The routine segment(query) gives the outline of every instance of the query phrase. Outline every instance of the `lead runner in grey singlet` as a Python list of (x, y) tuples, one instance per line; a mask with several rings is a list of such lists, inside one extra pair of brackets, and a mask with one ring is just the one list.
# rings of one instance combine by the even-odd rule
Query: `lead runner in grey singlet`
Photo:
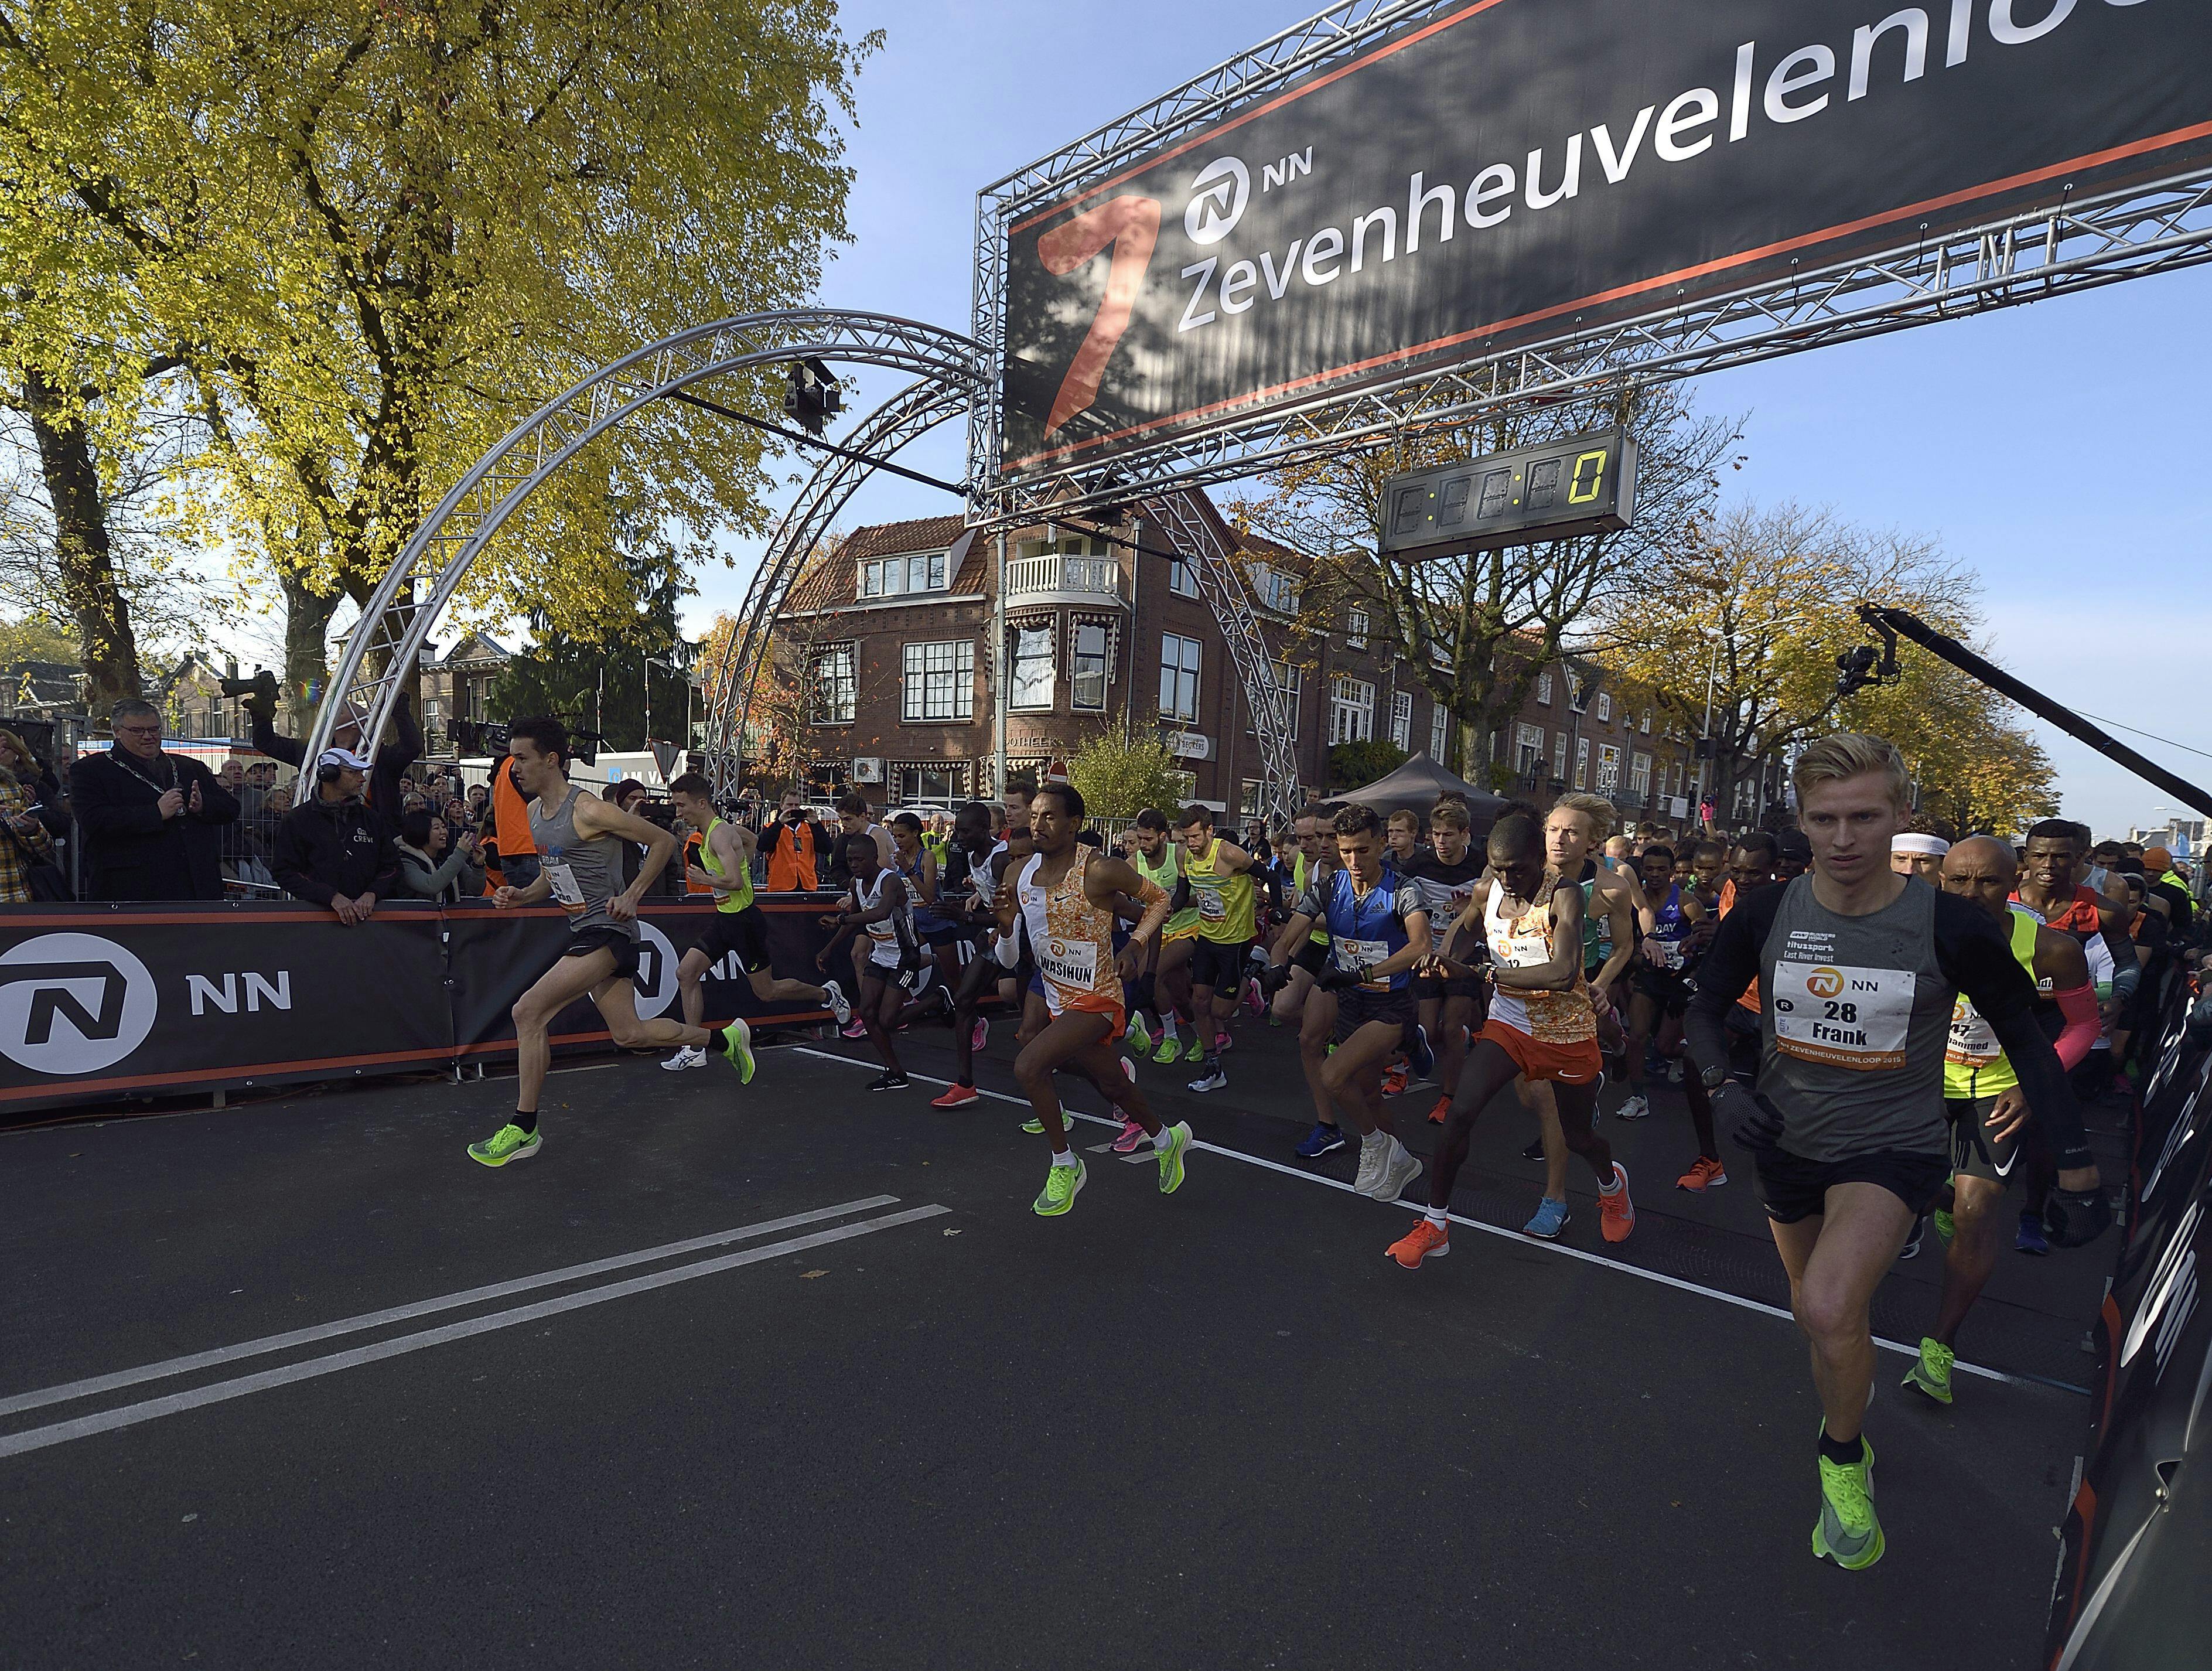
[[(540, 873), (528, 887), (501, 887), (494, 895), (494, 906), (505, 910), (553, 900), (567, 914), (568, 939), (556, 960), (513, 1006), (518, 1054), (518, 1111), (494, 1136), (468, 1146), (471, 1158), (493, 1168), (538, 1152), (538, 1104), (550, 1060), (549, 1025), (563, 1009), (588, 993), (617, 1045), (627, 1048), (700, 1048), (716, 1042), (746, 1083), (753, 1074), (749, 1029), (741, 1018), (716, 1033), (666, 1018), (642, 1019), (636, 1015), (634, 981), (638, 965), (637, 905), (677, 850), (674, 836), (568, 782), (569, 742), (557, 720), (517, 720), (512, 727), (512, 778), (519, 791), (532, 798), (528, 822), (540, 856)], [(634, 842), (646, 848), (637, 877), (627, 888), (619, 888), (621, 842)]]

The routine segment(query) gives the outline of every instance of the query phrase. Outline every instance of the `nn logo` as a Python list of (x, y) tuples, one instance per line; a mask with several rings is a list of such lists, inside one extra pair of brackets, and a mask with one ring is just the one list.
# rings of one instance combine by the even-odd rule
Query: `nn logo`
[(1808, 990), (1815, 996), (1826, 999), (1835, 997), (1844, 990), (1844, 981), (1841, 972), (1831, 967), (1820, 967), (1814, 970), (1806, 981)]
[(155, 979), (143, 963), (126, 948), (98, 935), (66, 933), (39, 936), (21, 942), (0, 957), (0, 1054), (33, 1072), (58, 1076), (82, 1075), (112, 1066), (137, 1049), (151, 1030), (159, 1007)]

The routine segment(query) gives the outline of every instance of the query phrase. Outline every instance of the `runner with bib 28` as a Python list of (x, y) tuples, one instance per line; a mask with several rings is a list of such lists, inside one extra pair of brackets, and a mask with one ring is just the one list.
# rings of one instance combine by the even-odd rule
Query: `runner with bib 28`
[(1771, 1233), (1790, 1281), (1794, 1315), (1811, 1342), (1813, 1373), (1826, 1418), (1818, 1440), (1821, 1508), (1811, 1538), (1814, 1553), (1852, 1571), (1873, 1565), (1887, 1546), (1871, 1493), (1873, 1453), (1862, 1431), (1875, 1365), (1869, 1313), (1873, 1293), (1951, 1169), (1950, 1139), (1942, 1098), (1943, 1064), (1956, 996), (1963, 992), (1993, 1030), (2063, 1167), (2053, 1205), (2053, 1239), (2069, 1246), (2094, 1238), (2109, 1221), (2075, 1095), (2035, 1017), (2036, 987), (1985, 910), (1888, 869), (1890, 841), (1903, 824), (1911, 780), (1896, 749), (1882, 738), (1844, 732), (1808, 746), (1792, 770), (1802, 823), (1814, 849), (1812, 873), (1739, 899), (1703, 961), (1687, 1022), (1692, 1059), (1714, 1089), (1729, 1075), (1726, 1014), (1755, 978), (1765, 998), (1754, 1117), (1737, 1139), (1753, 1150)]

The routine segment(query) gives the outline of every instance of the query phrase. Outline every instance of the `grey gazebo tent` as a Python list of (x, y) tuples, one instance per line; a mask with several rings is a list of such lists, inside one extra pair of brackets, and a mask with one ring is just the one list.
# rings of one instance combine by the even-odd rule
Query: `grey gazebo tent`
[(1481, 839), (1510, 803), (1466, 782), (1424, 754), (1418, 754), (1379, 781), (1330, 798), (1368, 805), (1386, 817), (1392, 812), (1407, 808), (1425, 815), (1438, 797), (1452, 793), (1464, 799), (1470, 811), (1472, 834)]

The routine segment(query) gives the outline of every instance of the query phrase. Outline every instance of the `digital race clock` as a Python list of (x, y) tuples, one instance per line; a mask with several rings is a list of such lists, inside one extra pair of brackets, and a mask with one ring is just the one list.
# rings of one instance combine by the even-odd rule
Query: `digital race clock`
[(1624, 428), (1527, 447), (1394, 477), (1385, 484), (1379, 550), (1383, 556), (1409, 562), (1626, 529), (1633, 520), (1637, 453), (1635, 441)]

